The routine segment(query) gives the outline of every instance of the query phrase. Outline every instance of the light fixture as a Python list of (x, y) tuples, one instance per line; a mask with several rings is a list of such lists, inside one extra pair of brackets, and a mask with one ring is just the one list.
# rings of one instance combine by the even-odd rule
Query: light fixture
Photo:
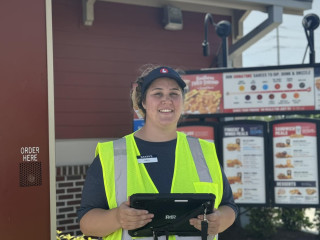
[(208, 24), (209, 20), (210, 22), (214, 27), (215, 25), (215, 30), (217, 34), (221, 39), (222, 37), (222, 45), (223, 63), (223, 67), (227, 67), (228, 57), (228, 46), (227, 39), (231, 32), (231, 23), (225, 20), (221, 21), (217, 24), (213, 21), (213, 16), (209, 13), (207, 13), (205, 17), (204, 25), (205, 29), (205, 38), (202, 44), (203, 50), (203, 55), (205, 56), (209, 56), (210, 54), (209, 44), (208, 39)]
[(314, 30), (319, 27), (320, 21), (319, 17), (315, 14), (312, 13), (305, 16), (302, 21), (302, 24), (304, 28), (308, 43), (309, 49), (310, 64), (314, 64), (315, 63), (315, 59), (314, 40)]
[(181, 9), (173, 6), (167, 5), (163, 7), (164, 12), (163, 17), (163, 19), (164, 29), (169, 30), (182, 30), (183, 26), (183, 20), (182, 13)]

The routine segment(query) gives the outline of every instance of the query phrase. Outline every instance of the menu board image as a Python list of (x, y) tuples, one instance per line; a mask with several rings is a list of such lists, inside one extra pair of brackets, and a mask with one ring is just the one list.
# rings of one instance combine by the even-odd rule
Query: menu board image
[(201, 125), (200, 124), (196, 125), (184, 125), (178, 126), (177, 130), (182, 132), (189, 136), (191, 136), (212, 142), (214, 142), (215, 137), (214, 136), (215, 132), (214, 131), (214, 126), (205, 125)]
[(317, 125), (315, 122), (305, 121), (289, 121), (285, 122), (272, 123), (272, 138), (273, 158), (274, 200), (275, 204), (311, 205), (319, 205), (319, 200), (318, 164), (317, 141)]
[(222, 99), (222, 73), (211, 73), (206, 74), (199, 74), (181, 75), (186, 84), (186, 90), (184, 109), (184, 114), (212, 114), (217, 113), (221, 111)]
[(224, 73), (223, 82), (224, 112), (231, 112), (235, 113), (240, 112), (255, 112), (286, 111), (309, 110), (315, 110), (315, 104), (314, 99), (309, 96), (314, 96), (314, 68), (295, 68), (289, 69), (266, 70), (246, 72), (236, 72)]
[(257, 205), (266, 204), (266, 193), (265, 160), (265, 141), (264, 134), (266, 134), (266, 127), (265, 123), (256, 123), (256, 121), (252, 122), (251, 124), (249, 120), (244, 122), (238, 121), (234, 121), (223, 126), (222, 130), (223, 166), (224, 170), (233, 192), (233, 196), (237, 204), (246, 204)]

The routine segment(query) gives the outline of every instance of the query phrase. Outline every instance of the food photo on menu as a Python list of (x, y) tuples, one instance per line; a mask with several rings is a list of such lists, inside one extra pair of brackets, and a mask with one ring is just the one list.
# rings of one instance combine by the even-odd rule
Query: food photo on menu
[(186, 113), (207, 114), (215, 113), (219, 111), (218, 110), (220, 104), (220, 100), (222, 96), (220, 91), (212, 91), (204, 89), (202, 90), (193, 89), (192, 91), (186, 93), (185, 98), (185, 102), (184, 109)]
[(228, 176), (227, 178), (230, 184), (237, 184), (235, 183), (239, 184), (242, 184), (242, 174), (241, 172), (237, 172), (237, 175), (235, 176)]
[(237, 188), (237, 190), (233, 192), (233, 196), (234, 200), (240, 199), (242, 196), (242, 192), (243, 192), (242, 188)]
[(222, 97), (222, 73), (211, 73), (206, 74), (191, 74), (181, 75), (186, 84), (186, 89), (184, 109), (184, 114), (212, 114), (220, 112)]
[(227, 167), (242, 167), (242, 162), (238, 159), (231, 159), (233, 160), (229, 159), (227, 161)]

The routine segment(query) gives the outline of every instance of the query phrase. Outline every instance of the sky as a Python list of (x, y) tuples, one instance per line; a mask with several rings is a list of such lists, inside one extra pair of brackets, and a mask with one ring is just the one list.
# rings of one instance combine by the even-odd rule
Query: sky
[[(309, 50), (304, 58), (304, 56), (307, 45), (307, 40), (304, 29), (302, 25), (302, 21), (304, 16), (310, 13), (317, 14), (320, 18), (320, 0), (313, 0), (312, 9), (305, 11), (303, 16), (283, 14), (283, 22), (279, 27), (279, 62), (278, 57), (277, 33), (276, 29), (272, 31), (249, 48), (243, 52), (243, 67), (273, 66), (278, 65), (299, 64), (303, 63), (303, 59), (306, 64), (310, 62), (309, 57)], [(267, 18), (267, 14), (256, 11), (252, 11), (244, 22), (244, 34), (248, 33), (255, 27)], [(314, 32), (314, 36), (316, 63), (320, 63), (320, 26)]]

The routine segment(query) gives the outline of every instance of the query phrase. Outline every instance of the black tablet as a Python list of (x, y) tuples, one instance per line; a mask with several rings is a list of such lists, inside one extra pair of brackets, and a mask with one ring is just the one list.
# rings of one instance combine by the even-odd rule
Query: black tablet
[(189, 193), (185, 194), (135, 194), (130, 197), (130, 207), (147, 210), (155, 215), (152, 221), (143, 227), (128, 231), (129, 235), (133, 237), (148, 237), (156, 235), (158, 236), (165, 235), (194, 236), (201, 236), (201, 232), (189, 224), (189, 219), (196, 217), (206, 211), (207, 214), (212, 213), (214, 208), (215, 196), (214, 194), (191, 194)]

